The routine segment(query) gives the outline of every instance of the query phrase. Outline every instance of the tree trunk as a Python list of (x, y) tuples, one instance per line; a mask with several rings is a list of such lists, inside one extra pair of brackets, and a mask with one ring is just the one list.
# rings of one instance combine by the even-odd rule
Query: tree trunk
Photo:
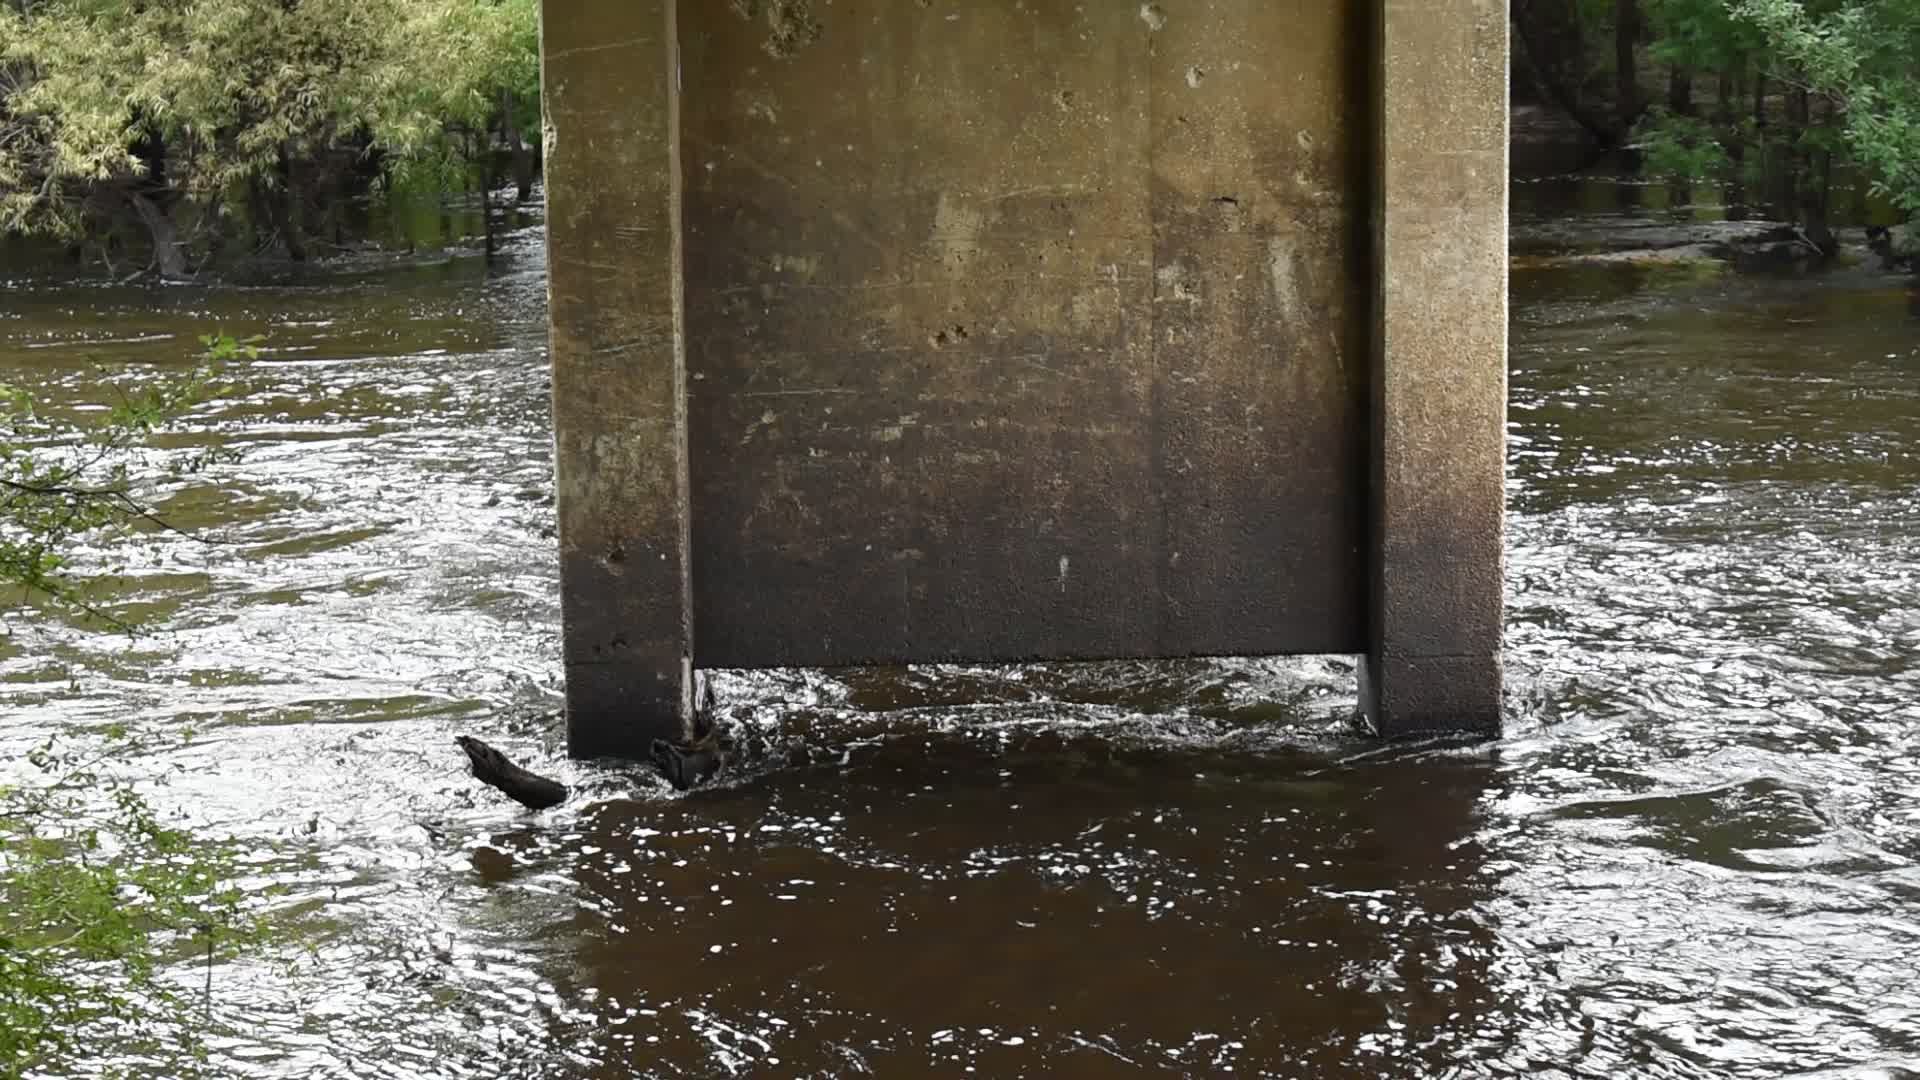
[(1795, 87), (1790, 91), (1787, 103), (1790, 117), (1795, 127), (1803, 132), (1811, 128), (1811, 94), (1805, 87)]
[(1677, 210), (1692, 206), (1694, 199), (1694, 180), (1684, 176), (1676, 176), (1667, 183), (1668, 211)]
[(1753, 120), (1757, 128), (1764, 128), (1767, 122), (1765, 105), (1767, 85), (1767, 78), (1764, 70), (1756, 70), (1753, 85)]
[(1731, 183), (1727, 198), (1729, 220), (1745, 220), (1748, 214), (1746, 185), (1747, 175), (1745, 164), (1748, 147), (1747, 140), (1735, 128), (1736, 105), (1744, 99), (1747, 61), (1743, 59), (1735, 71), (1723, 71), (1721, 99), (1718, 108), (1718, 121), (1727, 129), (1726, 146), (1731, 166)]
[(492, 147), (483, 141), (483, 147), (481, 169), (481, 207), (485, 254), (490, 258), (497, 252), (497, 246), (493, 216), (492, 193), (496, 178), (493, 152)]
[(1693, 76), (1691, 70), (1681, 65), (1675, 65), (1670, 69), (1668, 92), (1668, 109), (1676, 115), (1692, 115), (1694, 110), (1693, 101)]
[(312, 187), (315, 197), (315, 227), (311, 234), (334, 251), (344, 249), (344, 224), (342, 215), (347, 205), (345, 186), (345, 169), (340, 151), (328, 150), (316, 161)]
[(529, 145), (514, 117), (515, 100), (510, 91), (503, 90), (501, 96), (501, 113), (503, 130), (511, 151), (516, 185), (516, 205), (525, 203), (530, 198), (537, 167), (533, 147)]
[(247, 214), (253, 233), (254, 254), (259, 255), (271, 250), (284, 250), (283, 229), (280, 220), (280, 211), (277, 196), (264, 177), (255, 176), (248, 179), (246, 192)]
[(1616, 108), (1620, 130), (1629, 131), (1638, 120), (1641, 112), (1637, 83), (1636, 50), (1640, 32), (1640, 20), (1638, 0), (1615, 0), (1615, 43)]
[(302, 190), (291, 155), (283, 144), (279, 155), (278, 171), (281, 182), (277, 211), (281, 238), (288, 256), (292, 261), (303, 262), (307, 257), (302, 209)]
[(170, 280), (184, 280), (191, 277), (172, 219), (149, 197), (139, 192), (127, 192), (126, 199), (151, 236), (155, 263), (162, 278)]
[(1723, 68), (1719, 73), (1716, 91), (1715, 120), (1724, 125), (1732, 122), (1732, 102), (1735, 92), (1734, 76), (1731, 68)]
[(530, 200), (538, 169), (537, 159), (531, 146), (522, 145), (516, 147), (514, 154), (514, 166), (516, 187), (515, 204), (522, 204)]
[(1536, 85), (1551, 101), (1608, 148), (1624, 142), (1624, 134), (1603, 111), (1589, 106), (1583, 98), (1582, 87), (1586, 81), (1585, 48), (1579, 17), (1566, 0), (1512, 0), (1512, 22), (1516, 44), (1513, 60), (1526, 68)]
[[(1804, 140), (1813, 127), (1810, 97), (1806, 88), (1795, 88), (1790, 99), (1801, 146), (1796, 165), (1804, 169), (1805, 179), (1801, 185), (1800, 218), (1808, 239), (1818, 248), (1823, 258), (1831, 258), (1838, 253), (1838, 242), (1830, 226), (1832, 155), (1826, 147), (1807, 148)], [(1829, 105), (1822, 126), (1830, 126), (1833, 120), (1832, 109)]]

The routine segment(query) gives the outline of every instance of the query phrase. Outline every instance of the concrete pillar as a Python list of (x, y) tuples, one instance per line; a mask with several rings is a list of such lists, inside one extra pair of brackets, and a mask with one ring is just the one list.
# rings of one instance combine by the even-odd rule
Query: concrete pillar
[(650, 738), (681, 732), (690, 713), (691, 614), (689, 564), (689, 495), (680, 202), (676, 18), (675, 0), (544, 0), (542, 26), (553, 399), (569, 745), (572, 755), (643, 757)]
[(1392, 737), (1439, 731), (1497, 732), (1500, 718), (1507, 306), (1506, 301), (1507, 6), (1490, 0), (1382, 0), (1374, 50), (1378, 178), (1375, 191), (1371, 587), (1368, 651), (1362, 671), (1362, 706), (1381, 734)]

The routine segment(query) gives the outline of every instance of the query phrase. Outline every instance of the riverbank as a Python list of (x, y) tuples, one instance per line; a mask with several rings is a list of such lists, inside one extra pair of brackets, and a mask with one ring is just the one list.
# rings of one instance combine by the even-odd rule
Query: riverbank
[(1903, 271), (1872, 248), (1867, 228), (1895, 223), (1891, 209), (1874, 203), (1854, 180), (1845, 178), (1837, 189), (1834, 228), (1839, 248), (1830, 259), (1776, 207), (1740, 189), (1709, 183), (1686, 184), (1650, 179), (1639, 173), (1639, 155), (1632, 150), (1606, 151), (1584, 129), (1563, 114), (1543, 106), (1519, 106), (1511, 115), (1513, 212), (1509, 246), (1517, 270), (1556, 265), (1633, 265), (1766, 274)]
[(544, 192), (536, 183), (527, 202), (515, 201), (512, 187), (502, 188), (488, 201), (473, 193), (451, 199), (435, 194), (360, 200), (347, 216), (354, 222), (354, 238), (338, 244), (311, 243), (304, 257), (295, 261), (280, 249), (225, 255), (182, 279), (166, 280), (156, 273), (149, 255), (139, 251), (105, 256), (99, 248), (78, 248), (39, 237), (0, 236), (0, 286), (19, 288), (66, 283), (104, 285), (253, 287), (335, 276), (375, 275), (434, 266), (448, 260), (487, 257), (489, 242), (499, 249), (523, 244), (528, 230), (542, 230), (545, 219)]

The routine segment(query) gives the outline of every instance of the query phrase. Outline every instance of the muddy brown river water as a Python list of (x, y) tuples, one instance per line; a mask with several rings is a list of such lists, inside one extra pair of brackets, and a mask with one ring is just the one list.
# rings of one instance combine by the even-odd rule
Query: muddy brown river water
[[(720, 707), (734, 725), (806, 742), (814, 761), (764, 760), (718, 789), (678, 798), (650, 775), (569, 764), (562, 751), (540, 232), (525, 230), (491, 270), (472, 257), (253, 288), (121, 288), (16, 280), (0, 308), (0, 375), (63, 407), (98, 398), (98, 383), (180, 361), (212, 326), (267, 339), (170, 452), (218, 441), (243, 452), (205, 485), (156, 492), (168, 517), (223, 540), (208, 546), (169, 536), (92, 558), (127, 562), (124, 584), (100, 600), (146, 616), (154, 632), (133, 642), (15, 610), (0, 649), (0, 752), (10, 755), (60, 727), (192, 725), (191, 740), (140, 761), (162, 806), (245, 843), (244, 881), (290, 940), (213, 970), (213, 1070), (234, 1077), (1472, 1077), (1891, 1077), (1920, 1064), (1920, 333), (1904, 283), (1860, 268), (1804, 279), (1740, 278), (1667, 268), (1538, 266), (1514, 277), (1508, 737), (1491, 745), (1381, 747), (1349, 733), (1354, 671), (1346, 658), (720, 675)], [(467, 777), (454, 734), (475, 733), (577, 786), (573, 800), (546, 814), (523, 813)]]

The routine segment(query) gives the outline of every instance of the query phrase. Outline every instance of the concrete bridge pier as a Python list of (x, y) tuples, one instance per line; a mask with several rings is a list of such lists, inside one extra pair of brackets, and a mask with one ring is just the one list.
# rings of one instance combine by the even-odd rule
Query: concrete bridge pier
[(1381, 733), (1390, 737), (1440, 731), (1497, 733), (1501, 722), (1507, 340), (1508, 15), (1506, 4), (1467, 0), (1382, 0), (1374, 46), (1373, 311), (1368, 642), (1361, 673), (1361, 707)]
[(555, 0), (544, 5), (542, 27), (551, 355), (569, 750), (574, 757), (619, 756), (640, 760), (653, 737), (673, 737), (691, 717), (693, 648), (687, 383), (675, 5), (674, 0)]
[(570, 752), (632, 757), (688, 724), (693, 668), (1316, 653), (1363, 654), (1362, 705), (1383, 736), (1499, 728), (1506, 324), (1506, 8), (1486, 0), (1111, 0), (715, 0), (544, 0), (543, 56), (554, 411)]

